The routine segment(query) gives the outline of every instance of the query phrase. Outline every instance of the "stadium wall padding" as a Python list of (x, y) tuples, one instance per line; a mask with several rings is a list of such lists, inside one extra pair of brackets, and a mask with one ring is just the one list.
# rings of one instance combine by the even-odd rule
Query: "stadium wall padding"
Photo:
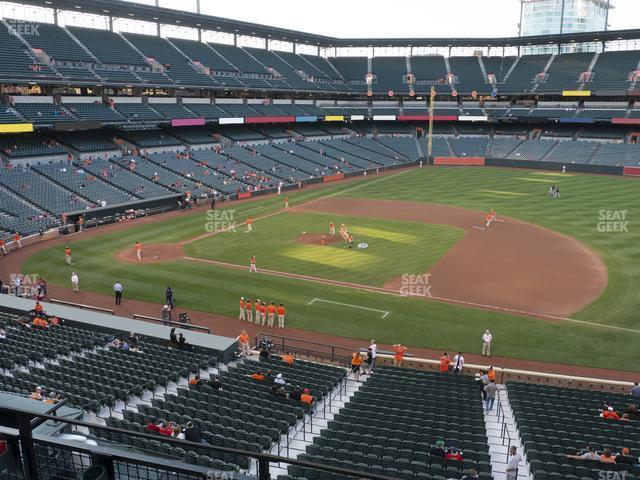
[(521, 160), (513, 160), (493, 158), (485, 158), (485, 166), (520, 168), (560, 171), (565, 164), (567, 172), (594, 173), (600, 174), (619, 175), (623, 175), (623, 167), (602, 165), (581, 164), (537, 161)]

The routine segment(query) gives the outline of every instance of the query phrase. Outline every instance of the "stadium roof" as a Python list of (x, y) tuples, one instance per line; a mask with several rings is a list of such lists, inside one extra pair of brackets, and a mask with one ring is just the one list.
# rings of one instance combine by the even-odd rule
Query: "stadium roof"
[(50, 8), (132, 19), (206, 30), (226, 32), (239, 35), (252, 36), (297, 43), (301, 43), (325, 47), (464, 47), (485, 46), (500, 47), (591, 42), (602, 42), (618, 40), (640, 39), (640, 29), (606, 31), (543, 36), (491, 38), (338, 38), (224, 18), (118, 0), (18, 0), (21, 4)]

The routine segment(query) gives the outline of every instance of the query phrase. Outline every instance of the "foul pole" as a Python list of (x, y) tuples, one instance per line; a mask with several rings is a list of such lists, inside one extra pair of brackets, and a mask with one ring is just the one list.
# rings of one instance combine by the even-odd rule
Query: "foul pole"
[(429, 99), (429, 109), (428, 107), (429, 114), (428, 137), (428, 161), (430, 161), (432, 156), (433, 138), (433, 125), (434, 101), (436, 94), (435, 86), (431, 86), (431, 89)]

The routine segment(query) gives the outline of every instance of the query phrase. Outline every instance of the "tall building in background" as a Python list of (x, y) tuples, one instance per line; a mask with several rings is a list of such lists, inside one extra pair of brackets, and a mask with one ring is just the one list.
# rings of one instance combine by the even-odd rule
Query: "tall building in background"
[(551, 35), (551, 34), (572, 33), (606, 30), (609, 10), (613, 7), (611, 0), (520, 0), (521, 4), (520, 30), (520, 36)]

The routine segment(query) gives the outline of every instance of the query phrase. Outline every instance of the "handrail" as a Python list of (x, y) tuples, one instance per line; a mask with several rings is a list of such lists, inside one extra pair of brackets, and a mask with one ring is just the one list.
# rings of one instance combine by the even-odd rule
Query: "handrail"
[(183, 329), (190, 330), (200, 330), (210, 334), (211, 332), (210, 328), (203, 326), (186, 323), (172, 321), (170, 320), (165, 320), (158, 318), (145, 315), (137, 314), (133, 314), (132, 319), (140, 319), (165, 324), (163, 325), (175, 326)]
[(115, 311), (111, 309), (76, 303), (63, 300), (55, 299), (51, 299), (47, 301), (50, 303), (65, 305), (70, 306), (84, 310), (93, 310), (108, 313), (115, 316)]
[[(334, 345), (328, 344), (290, 337), (261, 332), (255, 335), (255, 342), (256, 348), (259, 344), (261, 339), (267, 338), (271, 340), (277, 339), (279, 342), (273, 342), (276, 347), (280, 347), (281, 352), (289, 351), (292, 352), (305, 353), (306, 356), (310, 357), (312, 356), (325, 359), (334, 362), (338, 362), (342, 363), (351, 357), (354, 350), (338, 347)], [(318, 350), (304, 345), (310, 345), (316, 347), (325, 347), (325, 350)], [(290, 342), (299, 343), (303, 345), (294, 345)]]

